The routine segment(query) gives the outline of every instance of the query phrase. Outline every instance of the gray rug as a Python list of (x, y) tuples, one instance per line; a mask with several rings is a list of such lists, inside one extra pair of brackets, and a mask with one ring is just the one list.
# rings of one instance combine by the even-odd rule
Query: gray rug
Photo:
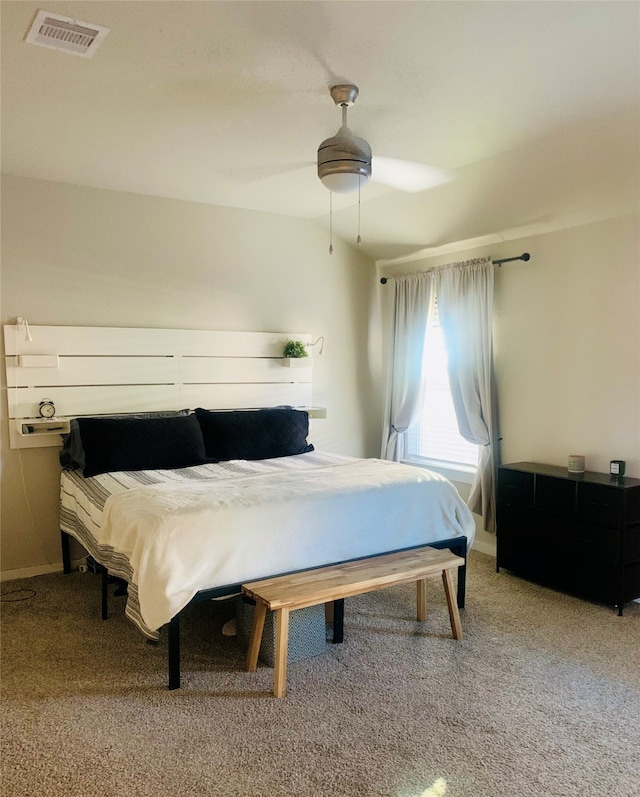
[[(166, 639), (157, 646), (147, 644), (123, 614), (123, 598), (111, 598), (111, 620), (99, 620), (99, 578), (91, 574), (51, 575), (2, 584), (2, 797), (86, 796), (139, 797), (336, 795), (402, 797), (631, 797), (640, 793), (640, 604), (629, 604), (622, 619), (611, 609), (552, 592), (494, 569), (494, 560), (474, 552), (470, 559), (467, 607), (462, 613), (464, 640), (452, 641), (440, 580), (429, 582), (429, 619), (422, 625), (415, 621), (414, 587), (404, 585), (346, 601), (345, 644), (330, 646), (326, 654), (289, 665), (287, 697), (279, 700), (271, 696), (273, 670), (261, 664), (256, 673), (244, 673), (244, 655), (235, 638), (221, 635), (232, 607), (213, 602), (193, 607), (183, 623), (182, 689), (170, 693), (166, 687)], [(7, 593), (22, 588), (36, 591), (31, 593)]]

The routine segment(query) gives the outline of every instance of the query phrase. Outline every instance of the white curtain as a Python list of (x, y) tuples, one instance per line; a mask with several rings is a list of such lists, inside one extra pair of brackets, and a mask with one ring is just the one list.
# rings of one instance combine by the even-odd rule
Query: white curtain
[(489, 258), (453, 265), (432, 271), (438, 302), (438, 310), (447, 353), (450, 386), (460, 433), (468, 441), (481, 446), (478, 467), (472, 486), (468, 503), (471, 510), (482, 516), (485, 530), (495, 532), (495, 471), (497, 456), (497, 419), (494, 384), (492, 332), (494, 266)]
[(390, 282), (394, 287), (394, 294), (391, 298), (393, 318), (387, 381), (385, 419), (381, 455), (384, 459), (399, 461), (404, 457), (406, 431), (418, 420), (419, 402), (422, 390), (422, 364), (425, 336), (431, 304), (433, 282), (430, 275), (419, 274), (395, 278)]

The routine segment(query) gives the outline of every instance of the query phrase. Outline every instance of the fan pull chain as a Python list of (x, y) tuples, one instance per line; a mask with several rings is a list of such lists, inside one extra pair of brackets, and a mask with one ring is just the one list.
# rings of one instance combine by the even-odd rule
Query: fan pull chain
[(362, 240), (360, 232), (361, 226), (361, 197), (360, 193), (361, 189), (361, 176), (359, 173), (358, 178), (358, 232), (356, 241), (358, 246), (361, 246)]
[(329, 194), (330, 200), (330, 237), (329, 254), (332, 255), (333, 253), (333, 240), (332, 217), (332, 193), (330, 190)]

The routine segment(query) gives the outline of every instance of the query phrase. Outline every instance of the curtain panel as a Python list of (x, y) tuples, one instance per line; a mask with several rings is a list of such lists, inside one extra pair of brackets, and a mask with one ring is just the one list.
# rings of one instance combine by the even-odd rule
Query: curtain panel
[(393, 308), (391, 351), (387, 380), (385, 419), (381, 455), (383, 459), (398, 461), (404, 457), (406, 432), (418, 419), (419, 402), (422, 390), (422, 363), (426, 330), (429, 319), (433, 286), (432, 279), (424, 279), (422, 275), (411, 275), (393, 280), (394, 294), (392, 298)]
[(491, 259), (480, 259), (434, 270), (433, 276), (438, 302), (439, 315), (447, 352), (449, 381), (460, 434), (467, 441), (480, 446), (478, 466), (472, 485), (468, 504), (472, 511), (482, 516), (484, 529), (495, 532), (495, 478), (497, 443), (497, 412), (494, 382), (492, 330), (494, 273)]
[(460, 433), (465, 440), (480, 447), (477, 470), (472, 485), (468, 503), (471, 510), (482, 516), (485, 531), (495, 531), (495, 478), (498, 439), (497, 408), (493, 364), (492, 319), (493, 313), (493, 265), (491, 259), (479, 259), (447, 265), (412, 275), (397, 277), (392, 280), (394, 288), (391, 333), (390, 359), (387, 381), (385, 419), (381, 457), (397, 461), (404, 457), (406, 432), (418, 420), (422, 387), (422, 358), (433, 292), (437, 295), (439, 316), (447, 352), (449, 382)]

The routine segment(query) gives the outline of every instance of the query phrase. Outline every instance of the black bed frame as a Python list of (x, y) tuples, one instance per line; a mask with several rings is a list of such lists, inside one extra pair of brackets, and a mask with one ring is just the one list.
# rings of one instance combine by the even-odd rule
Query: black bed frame
[[(180, 688), (180, 612), (168, 622), (168, 689), (172, 690)], [(460, 609), (465, 607), (467, 538), (464, 536), (427, 543), (433, 548), (448, 549), (465, 560), (465, 564), (458, 568), (457, 604)], [(241, 592), (241, 584), (235, 584), (199, 591), (187, 606), (216, 598), (234, 595)], [(344, 599), (334, 600), (333, 643), (343, 643)], [(112, 578), (104, 566), (100, 565), (101, 579), (101, 619), (108, 620), (108, 586)], [(71, 535), (61, 529), (63, 571), (66, 575), (71, 572), (70, 542)], [(275, 577), (286, 573), (264, 575), (262, 578)], [(327, 564), (322, 566), (342, 564), (344, 560)], [(379, 555), (385, 555), (394, 551), (387, 551)], [(411, 548), (423, 547), (419, 545)]]

